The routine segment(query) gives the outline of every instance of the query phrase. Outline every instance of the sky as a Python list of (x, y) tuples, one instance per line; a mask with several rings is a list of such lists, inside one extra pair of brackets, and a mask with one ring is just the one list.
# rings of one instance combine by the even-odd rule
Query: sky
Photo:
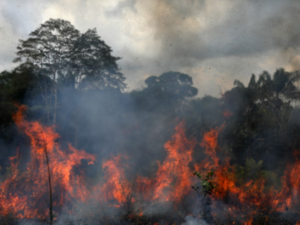
[(16, 48), (20, 39), (27, 39), (29, 34), (50, 18), (68, 20), (82, 33), (95, 27), (102, 40), (112, 48), (114, 56), (123, 58), (118, 62), (128, 85), (127, 91), (145, 88), (144, 80), (151, 75), (158, 76), (164, 72), (171, 71), (176, 71), (190, 75), (193, 79), (195, 87), (199, 89), (199, 97), (206, 95), (220, 96), (220, 93), (232, 88), (234, 80), (239, 80), (247, 84), (252, 73), (258, 75), (265, 70), (272, 74), (279, 68), (285, 68), (288, 72), (300, 69), (300, 7), (299, 0), (163, 0), (29, 0), (0, 0), (0, 71), (13, 69), (17, 65), (11, 61), (16, 57)]

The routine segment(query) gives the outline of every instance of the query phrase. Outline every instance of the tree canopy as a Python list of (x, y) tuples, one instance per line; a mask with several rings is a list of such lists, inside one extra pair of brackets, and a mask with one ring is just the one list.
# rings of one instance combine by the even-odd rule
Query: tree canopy
[(17, 53), (17, 58), (13, 61), (18, 62), (30, 63), (34, 66), (35, 70), (52, 77), (53, 81), (57, 81), (58, 78), (65, 81), (68, 80), (74, 84), (84, 83), (81, 86), (85, 88), (93, 87), (102, 89), (108, 87), (123, 90), (126, 86), (124, 82), (125, 78), (118, 68), (117, 62), (120, 58), (111, 55), (112, 50), (98, 35), (96, 29), (90, 29), (86, 32), (82, 34), (69, 22), (61, 19), (50, 19), (44, 23), (37, 29), (29, 34), (30, 38), (26, 40), (20, 40)]
[(95, 29), (89, 30), (85, 33), (81, 34), (69, 21), (58, 19), (50, 19), (44, 23), (34, 31), (30, 33), (28, 40), (21, 40), (17, 48), (17, 56), (14, 61), (32, 66), (34, 73), (50, 77), (54, 83), (53, 88), (54, 98), (52, 106), (53, 116), (53, 124), (56, 124), (56, 114), (58, 106), (57, 93), (57, 83), (64, 86), (82, 89), (105, 89), (109, 88), (121, 91), (126, 87), (125, 78), (118, 68), (117, 61), (121, 58), (110, 55), (112, 51), (98, 35)]

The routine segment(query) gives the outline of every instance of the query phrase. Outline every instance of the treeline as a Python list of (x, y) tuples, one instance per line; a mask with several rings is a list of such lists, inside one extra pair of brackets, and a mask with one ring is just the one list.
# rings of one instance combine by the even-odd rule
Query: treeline
[[(15, 104), (25, 104), (27, 108), (26, 118), (30, 120), (36, 120), (48, 125), (55, 125), (55, 129), (61, 135), (60, 142), (64, 144), (71, 143), (74, 147), (98, 154), (104, 157), (115, 152), (126, 151), (138, 162), (133, 169), (145, 175), (156, 169), (157, 165), (153, 163), (157, 158), (164, 159), (165, 153), (162, 146), (172, 136), (175, 125), (184, 119), (186, 126), (186, 132), (189, 138), (195, 138), (200, 143), (204, 132), (216, 127), (223, 127), (219, 137), (219, 144), (227, 156), (231, 156), (231, 163), (243, 167), (250, 159), (255, 162), (264, 161), (261, 170), (275, 171), (278, 175), (282, 174), (285, 164), (293, 159), (293, 152), (300, 148), (300, 112), (297, 106), (300, 95), (297, 83), (300, 77), (300, 72), (289, 72), (279, 69), (272, 75), (265, 71), (257, 77), (253, 74), (247, 86), (235, 80), (234, 87), (217, 98), (209, 96), (196, 98), (198, 91), (189, 75), (178, 72), (167, 72), (157, 76), (151, 76), (145, 80), (146, 88), (129, 92), (123, 92), (126, 87), (125, 79), (116, 62), (121, 58), (112, 56), (112, 51), (98, 35), (94, 28), (82, 34), (67, 21), (51, 19), (32, 32), (27, 40), (21, 40), (18, 48), (16, 61), (20, 64), (11, 71), (3, 71), (0, 75), (0, 164), (2, 168), (9, 167), (8, 157), (15, 154), (17, 147), (26, 156), (26, 142), (15, 126), (12, 117), (16, 109)], [(193, 154), (196, 161), (204, 158), (202, 147), (198, 144)], [(3, 168), (2, 175), (6, 172)]]

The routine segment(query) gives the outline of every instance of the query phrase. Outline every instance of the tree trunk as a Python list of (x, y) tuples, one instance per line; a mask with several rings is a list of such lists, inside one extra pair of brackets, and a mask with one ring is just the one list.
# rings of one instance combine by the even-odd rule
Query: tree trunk
[(47, 123), (50, 123), (50, 116), (51, 110), (50, 112), (51, 99), (49, 104), (48, 98), (49, 100), (49, 96), (47, 88), (46, 78), (44, 76), (43, 82), (44, 80), (44, 87), (43, 89), (43, 85), (41, 81), (39, 82), (40, 92), (41, 90), (41, 95), (45, 103), (46, 113)]
[(53, 224), (53, 213), (52, 196), (52, 187), (51, 183), (50, 166), (49, 160), (46, 144), (44, 139), (44, 148), (46, 159), (47, 166), (48, 170), (48, 174), (49, 188), (49, 195), (50, 203), (49, 208), (50, 224), (51, 225)]
[(54, 126), (56, 122), (57, 106), (57, 92), (56, 77), (56, 72), (55, 70), (53, 79), (54, 85), (54, 104), (53, 119), (53, 124)]
[(57, 87), (55, 83), (54, 92), (54, 105), (53, 120), (53, 125), (55, 125), (56, 121), (57, 106)]

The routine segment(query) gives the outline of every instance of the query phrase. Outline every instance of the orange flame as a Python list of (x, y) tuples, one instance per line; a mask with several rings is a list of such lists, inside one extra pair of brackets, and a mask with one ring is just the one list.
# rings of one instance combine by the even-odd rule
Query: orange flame
[[(106, 201), (110, 206), (118, 208), (127, 204), (136, 203), (135, 195), (141, 195), (143, 201), (151, 202), (173, 202), (175, 207), (191, 190), (193, 183), (192, 171), (188, 165), (193, 161), (192, 156), (196, 144), (194, 140), (188, 140), (185, 134), (184, 121), (175, 128), (175, 133), (170, 141), (166, 142), (164, 146), (167, 156), (162, 162), (158, 162), (158, 170), (153, 178), (139, 176), (134, 180), (136, 186), (126, 179), (125, 163), (121, 160), (128, 158), (126, 156), (118, 155), (103, 162), (102, 167), (105, 172), (104, 181), (94, 187), (94, 192), (90, 192), (85, 183), (83, 171), (75, 172), (75, 168), (81, 166), (83, 158), (90, 164), (95, 163), (95, 156), (84, 151), (75, 149), (69, 144), (67, 149), (62, 150), (57, 142), (59, 136), (52, 127), (43, 126), (37, 122), (29, 122), (23, 119), (24, 106), (19, 106), (19, 110), (13, 117), (19, 129), (30, 139), (31, 149), (30, 153), (31, 159), (28, 163), (25, 171), (20, 171), (19, 161), (20, 155), (18, 151), (16, 156), (10, 157), (11, 171), (11, 176), (0, 184), (0, 216), (12, 212), (19, 218), (47, 218), (48, 204), (44, 199), (48, 199), (48, 174), (45, 153), (46, 148), (50, 163), (50, 169), (53, 191), (53, 204), (56, 212), (69, 203), (84, 202), (97, 199), (95, 195), (100, 193), (101, 197), (98, 201)], [(213, 209), (217, 209), (219, 200), (227, 201), (227, 208), (225, 213), (232, 218), (238, 217), (245, 225), (253, 224), (253, 214), (262, 211), (284, 211), (288, 209), (296, 212), (300, 205), (299, 199), (300, 177), (300, 160), (295, 152), (295, 163), (288, 165), (282, 178), (282, 187), (280, 191), (265, 186), (266, 182), (262, 176), (239, 185), (236, 176), (236, 168), (229, 163), (229, 159), (220, 160), (219, 155), (222, 150), (218, 146), (218, 136), (222, 128), (212, 129), (204, 135), (200, 146), (204, 148), (204, 153), (208, 157), (194, 167), (201, 172), (215, 171), (211, 181), (216, 185), (211, 196)], [(138, 210), (140, 214), (136, 215), (142, 216), (143, 212)], [(217, 215), (214, 211), (212, 215)]]
[(66, 203), (70, 202), (71, 200), (86, 201), (89, 193), (84, 183), (83, 175), (74, 173), (74, 167), (81, 165), (81, 159), (89, 160), (89, 163), (94, 163), (96, 157), (81, 150), (74, 149), (69, 143), (68, 149), (62, 151), (59, 145), (56, 141), (59, 136), (52, 127), (43, 126), (37, 122), (29, 122), (25, 120), (22, 115), (26, 108), (23, 106), (18, 106), (19, 110), (13, 117), (19, 129), (26, 134), (30, 141), (31, 145), (31, 152), (30, 150), (31, 161), (28, 162), (26, 170), (22, 172), (18, 170), (18, 155), (10, 158), (12, 170), (12, 176), (0, 184), (0, 214), (5, 214), (12, 211), (19, 218), (45, 218), (47, 214), (49, 198), (48, 175), (45, 153), (45, 149), (47, 150), (50, 164), (50, 172), (52, 181), (53, 203), (54, 208), (58, 210)]
[(167, 142), (164, 147), (168, 154), (166, 158), (161, 165), (158, 161), (158, 170), (154, 179), (142, 177), (137, 177), (138, 188), (149, 200), (153, 201), (157, 200), (164, 201), (171, 201), (177, 203), (190, 191), (192, 183), (191, 176), (192, 172), (187, 165), (192, 161), (192, 157), (193, 149), (195, 145), (195, 141), (190, 141), (186, 138), (185, 133), (184, 124), (182, 121), (175, 129), (176, 133), (172, 136), (172, 140)]
[(288, 164), (283, 177), (282, 176), (282, 181), (283, 185), (282, 190), (278, 195), (280, 199), (283, 203), (282, 204), (278, 204), (278, 211), (283, 211), (286, 209), (293, 209), (298, 207), (299, 209), (300, 203), (300, 195), (299, 197), (300, 191), (300, 179), (299, 175), (300, 171), (300, 161), (298, 158), (299, 152), (295, 152), (294, 154), (295, 162), (292, 166), (292, 164)]
[[(228, 212), (231, 217), (237, 215), (237, 212), (243, 212), (245, 218), (251, 218), (244, 224), (252, 224), (252, 215), (257, 212), (262, 211), (283, 211), (287, 208), (295, 208), (299, 207), (299, 197), (300, 179), (298, 175), (300, 172), (300, 160), (296, 159), (296, 162), (292, 165), (289, 164), (282, 179), (283, 186), (281, 191), (277, 191), (272, 187), (266, 190), (265, 185), (265, 178), (260, 177), (255, 180), (251, 180), (241, 185), (237, 185), (235, 166), (230, 166), (228, 158), (224, 160), (221, 165), (220, 160), (217, 155), (218, 147), (217, 142), (218, 134), (221, 129), (213, 129), (204, 134), (203, 140), (200, 146), (205, 147), (206, 159), (196, 166), (198, 171), (207, 171), (214, 170), (214, 175), (212, 179), (216, 187), (212, 194), (213, 201), (219, 199), (221, 200), (230, 199), (234, 200), (234, 204), (229, 206)], [(214, 201), (214, 208), (218, 204)]]
[(135, 200), (133, 199), (132, 198), (132, 189), (130, 184), (126, 179), (124, 170), (121, 165), (120, 160), (122, 155), (118, 155), (118, 156), (104, 162), (102, 166), (105, 171), (105, 180), (107, 180), (107, 182), (102, 186), (102, 190), (101, 190), (104, 196), (104, 199), (109, 202), (116, 201), (117, 201), (117, 204), (113, 204), (113, 206), (118, 208), (118, 207)]
[(253, 221), (253, 218), (251, 218), (247, 221), (246, 221), (244, 225), (251, 225)]

